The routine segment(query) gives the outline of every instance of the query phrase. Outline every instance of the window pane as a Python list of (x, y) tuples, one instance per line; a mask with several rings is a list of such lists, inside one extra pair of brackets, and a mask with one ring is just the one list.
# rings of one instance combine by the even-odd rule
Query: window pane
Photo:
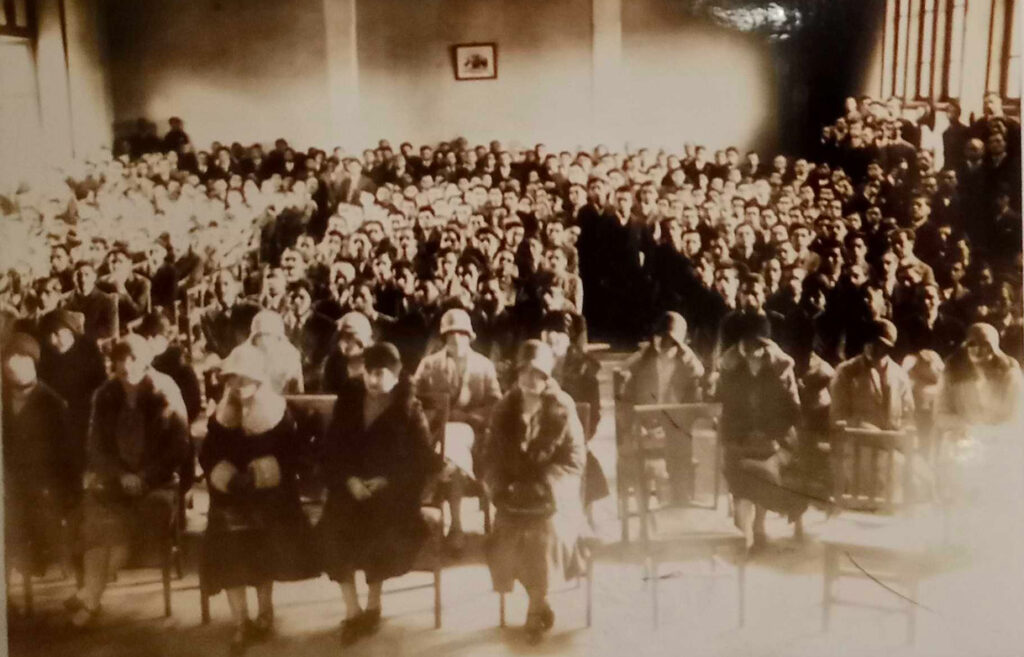
[(952, 18), (949, 75), (948, 94), (950, 98), (956, 99), (960, 97), (962, 74), (963, 39), (965, 27), (964, 19), (965, 7), (963, 0), (955, 0)]
[(1021, 96), (1021, 84), (1020, 55), (1016, 56), (1011, 56), (1008, 62), (1008, 72), (1006, 97), (1012, 99), (1019, 99)]
[(942, 95), (946, 89), (946, 85), (943, 79), (946, 63), (947, 29), (946, 31), (947, 0), (938, 0), (935, 8), (935, 12), (937, 21), (933, 37), (934, 41), (933, 78), (932, 93), (933, 97)]
[(918, 89), (918, 96), (922, 98), (929, 98), (931, 94), (931, 68), (933, 57), (934, 0), (924, 0), (923, 7), (923, 13), (921, 46), (920, 71)]
[(907, 50), (907, 41), (909, 6), (909, 0), (900, 0), (899, 5), (898, 40), (896, 54), (895, 95), (904, 97), (906, 88)]
[(913, 97), (917, 95), (917, 76), (919, 60), (918, 56), (919, 52), (918, 50), (920, 37), (920, 22), (921, 0), (912, 0), (910, 15), (908, 36), (909, 38), (907, 54), (908, 62), (907, 71), (906, 96)]

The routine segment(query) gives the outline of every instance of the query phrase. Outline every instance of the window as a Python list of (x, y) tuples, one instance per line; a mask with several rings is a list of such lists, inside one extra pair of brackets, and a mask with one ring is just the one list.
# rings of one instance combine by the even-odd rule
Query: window
[(1006, 17), (1004, 34), (1000, 86), (1000, 92), (1004, 99), (1019, 100), (1021, 96), (1020, 41), (1019, 32), (1021, 0), (1006, 0)]
[(887, 0), (885, 47), (883, 57), (884, 76), (883, 85), (885, 94), (916, 100), (947, 100), (959, 97), (962, 68), (962, 56), (965, 27), (966, 0)]

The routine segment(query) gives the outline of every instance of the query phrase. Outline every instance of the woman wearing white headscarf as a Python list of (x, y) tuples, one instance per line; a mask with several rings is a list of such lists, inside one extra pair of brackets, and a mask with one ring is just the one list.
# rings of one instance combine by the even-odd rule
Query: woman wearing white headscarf
[[(225, 590), (236, 628), (231, 643), (231, 654), (241, 654), (249, 642), (266, 639), (273, 627), (272, 587), (274, 581), (293, 581), (315, 577), (319, 572), (311, 551), (311, 529), (302, 509), (297, 486), (297, 474), (302, 451), (295, 424), (282, 397), (270, 385), (262, 352), (250, 345), (241, 345), (232, 351), (221, 367), (226, 389), (213, 416), (199, 458), (210, 487), (210, 508), (200, 567), (206, 595)], [(248, 586), (256, 587), (259, 612), (254, 624), (249, 621), (245, 592)]]
[(265, 310), (256, 314), (253, 318), (250, 331), (249, 344), (257, 348), (264, 355), (268, 380), (273, 390), (280, 394), (300, 394), (305, 391), (300, 352), (288, 341), (282, 316), (275, 311)]

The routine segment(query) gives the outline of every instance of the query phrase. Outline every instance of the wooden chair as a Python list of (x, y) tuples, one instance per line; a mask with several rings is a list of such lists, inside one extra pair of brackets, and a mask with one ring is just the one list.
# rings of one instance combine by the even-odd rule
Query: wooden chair
[[(160, 533), (160, 540), (157, 546), (157, 558), (161, 575), (162, 593), (165, 617), (172, 616), (172, 581), (175, 573), (178, 579), (182, 578), (181, 565), (182, 528), (178, 511), (181, 501), (181, 493), (176, 474), (166, 489), (173, 492), (170, 504), (169, 525), (164, 529), (156, 528)], [(22, 580), (25, 610), (25, 616), (31, 616), (34, 612), (34, 588), (30, 568), (26, 568), (26, 572), (22, 572)], [(70, 534), (70, 518), (63, 526), (69, 542), (75, 539)]]
[(639, 542), (618, 544), (610, 547), (602, 554), (603, 558), (624, 560), (629, 563), (642, 563), (645, 583), (649, 588), (653, 628), (659, 628), (661, 614), (659, 596), (659, 586), (664, 578), (660, 573), (660, 566), (662, 562), (701, 560), (705, 559), (709, 561), (713, 577), (718, 576), (717, 567), (719, 553), (724, 550), (733, 554), (736, 562), (737, 606), (737, 620), (739, 628), (745, 625), (746, 589), (746, 563), (747, 555), (746, 540), (730, 520), (710, 509), (684, 507), (670, 511), (684, 514), (679, 524), (687, 527), (686, 531), (677, 534), (661, 535), (655, 538), (643, 536)]
[[(717, 424), (721, 411), (721, 405), (709, 403), (681, 404), (633, 405), (621, 400), (616, 402), (616, 422), (617, 428), (619, 509), (623, 543), (630, 540), (629, 518), (639, 517), (641, 537), (648, 537), (653, 516), (650, 506), (651, 483), (645, 473), (648, 461), (666, 458), (672, 440), (692, 440), (693, 431), (699, 422), (704, 422), (715, 432), (714, 457), (712, 465), (713, 499), (710, 508), (717, 509), (720, 485), (722, 454), (717, 434)], [(636, 497), (636, 511), (630, 510), (630, 499)]]
[[(594, 553), (597, 548), (596, 542), (586, 540), (583, 547), (586, 553), (584, 574), (575, 581), (578, 587), (582, 578), (585, 582), (586, 627), (591, 627), (592, 621), (592, 605), (593, 571)], [(576, 406), (576, 410), (584, 430), (584, 435), (590, 435), (590, 414), (591, 408), (589, 403), (579, 402)], [(505, 592), (499, 592), (499, 624), (502, 628), (506, 627), (506, 596)]]
[[(313, 450), (329, 427), (336, 399), (336, 395), (287, 395), (286, 399), (288, 406), (305, 438)], [(431, 572), (434, 580), (428, 585), (410, 587), (402, 590), (407, 591), (430, 587), (434, 588), (434, 614), (435, 628), (440, 629), (442, 620), (441, 593), (441, 575), (443, 564), (440, 546), (444, 524), (440, 509), (432, 502), (426, 502), (422, 513), (425, 519), (435, 530), (427, 547), (420, 556), (419, 562), (412, 570)], [(300, 490), (304, 490), (303, 509), (312, 522), (318, 521), (323, 507), (322, 484), (316, 479), (315, 470), (307, 470), (305, 483), (300, 476)], [(202, 624), (210, 623), (209, 596), (202, 581), (199, 583)], [(447, 398), (443, 400), (435, 399), (426, 400), (425, 405), (436, 404), (427, 414), (429, 420), (432, 413), (443, 413), (442, 419), (447, 420)], [(443, 449), (443, 421), (440, 426), (440, 449)]]
[[(918, 605), (915, 601), (921, 580), (934, 570), (946, 556), (935, 549), (943, 524), (931, 516), (911, 515), (907, 513), (914, 502), (913, 457), (916, 451), (913, 433), (841, 427), (836, 429), (831, 437), (831, 452), (834, 488), (832, 500), (837, 507), (848, 512), (823, 534), (824, 559), (822, 628), (828, 630), (833, 607), (838, 605), (868, 607), (907, 615), (908, 640), (913, 643)], [(898, 607), (866, 604), (839, 598), (833, 591), (841, 578), (869, 578), (889, 589), (892, 595), (903, 599)], [(905, 594), (899, 591), (895, 587), (904, 588)]]

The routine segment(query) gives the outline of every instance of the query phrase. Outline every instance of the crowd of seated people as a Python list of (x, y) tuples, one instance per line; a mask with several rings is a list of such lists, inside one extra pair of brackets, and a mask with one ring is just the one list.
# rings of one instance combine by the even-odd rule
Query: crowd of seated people
[[(0, 325), (4, 345), (4, 451), (8, 485), (8, 541), (29, 548), (32, 573), (62, 548), (83, 572), (82, 588), (67, 604), (74, 626), (94, 624), (105, 585), (149, 525), (166, 522), (171, 490), (187, 491), (196, 470), (188, 425), (208, 420), (210, 440), (198, 459), (224, 521), (209, 531), (228, 531), (251, 499), (275, 499), (289, 531), (272, 533), (275, 540), (305, 533), (291, 489), (271, 496), (297, 466), (286, 451), (294, 429), (279, 396), (300, 392), (339, 395), (324, 461), (329, 472), (329, 520), (357, 516), (369, 499), (418, 532), (411, 505), (429, 477), (452, 509), (448, 545), (457, 554), (464, 545), (459, 503), (470, 484), (484, 487), (498, 507), (492, 568), (498, 590), (517, 577), (532, 595), (527, 628), (536, 639), (554, 622), (545, 598), (552, 553), (567, 534), (547, 515), (574, 485), (587, 505), (609, 494), (606, 480), (586, 446), (600, 417), (599, 364), (589, 353), (591, 340), (636, 353), (624, 366), (628, 403), (723, 402), (726, 478), (737, 501), (736, 516), (752, 547), (765, 544), (764, 516), (769, 509), (798, 520), (806, 501), (779, 494), (779, 483), (799, 472), (806, 482), (824, 467), (810, 446), (837, 425), (862, 424), (884, 429), (905, 428), (930, 403), (971, 419), (1014, 407), (1023, 356), (1019, 124), (988, 96), (983, 117), (965, 127), (953, 105), (941, 171), (901, 114), (901, 103), (852, 98), (811, 159), (779, 155), (764, 163), (756, 154), (686, 145), (681, 155), (643, 148), (633, 152), (505, 149), (498, 141), (472, 147), (463, 139), (419, 148), (382, 142), (357, 157), (318, 149), (213, 144), (199, 151), (176, 117), (163, 141), (149, 130), (116, 145), (112, 156), (79, 163), (54, 186), (21, 187), (2, 198), (6, 266), (0, 286)], [(347, 606), (346, 642), (378, 628), (380, 581), (409, 569), (409, 559), (377, 554), (381, 536), (359, 545), (331, 524), (317, 528), (327, 555), (311, 556), (341, 584)], [(269, 581), (301, 577), (310, 570), (299, 551), (281, 549), (295, 561), (235, 568), (211, 585), (229, 591), (239, 649), (272, 627)], [(396, 499), (396, 476), (371, 448), (397, 431), (432, 441), (415, 396), (441, 394), (450, 402), (444, 463), (434, 463), (412, 443), (397, 443), (417, 475)], [(688, 497), (676, 483), (689, 455), (669, 454), (661, 471), (666, 500)], [(360, 610), (351, 574), (371, 570), (371, 610)], [(246, 585), (259, 591), (260, 617), (250, 624), (244, 602)], [(567, 409), (573, 400), (591, 405), (585, 427)], [(505, 549), (524, 535), (538, 541), (525, 555)], [(277, 411), (246, 416), (257, 394)], [(63, 518), (72, 536), (57, 536), (45, 517)], [(232, 553), (247, 552), (243, 538), (226, 539)], [(29, 504), (51, 515), (17, 513)]]

